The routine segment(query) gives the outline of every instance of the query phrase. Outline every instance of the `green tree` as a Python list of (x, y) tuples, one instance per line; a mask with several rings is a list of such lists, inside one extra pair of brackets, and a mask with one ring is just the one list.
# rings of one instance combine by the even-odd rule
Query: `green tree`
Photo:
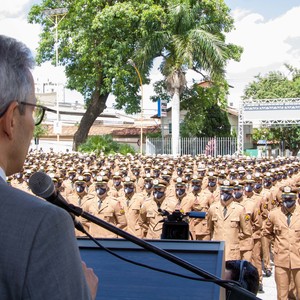
[(256, 142), (260, 140), (273, 141), (276, 139), (275, 134), (275, 132), (270, 130), (270, 128), (264, 127), (260, 128), (254, 128), (253, 131), (252, 137), (255, 142), (256, 140)]
[[(264, 76), (258, 75), (256, 76), (254, 81), (248, 84), (244, 92), (243, 100), (251, 98), (258, 101), (262, 99), (289, 98), (300, 98), (300, 70), (296, 69), (289, 65), (285, 65), (289, 71), (290, 77), (281, 72), (277, 71), (270, 72)], [(292, 153), (292, 155), (297, 155), (300, 149), (300, 126), (297, 125), (283, 126), (276, 125), (276, 127), (263, 127), (255, 130), (253, 136), (253, 140), (256, 141), (263, 139), (274, 142), (272, 144), (278, 144), (283, 141), (286, 149), (289, 149)]]
[[(33, 137), (34, 137), (36, 143), (38, 143), (40, 137), (46, 134), (48, 130), (48, 127), (42, 123), (34, 127)], [(42, 117), (42, 112), (41, 111), (39, 115), (36, 116), (39, 117), (37, 118)], [(38, 98), (37, 100), (37, 104), (40, 104), (40, 100)]]
[(294, 80), (289, 80), (288, 77), (281, 72), (277, 71), (273, 71), (264, 76), (260, 75), (255, 76), (255, 80), (246, 86), (246, 88), (244, 92), (243, 99), (247, 99), (251, 98), (255, 100), (256, 99), (265, 99), (288, 98), (295, 98), (299, 93), (295, 88), (294, 84)]
[(36, 126), (35, 126), (33, 134), (34, 140), (36, 147), (38, 147), (39, 143), (40, 137), (46, 134), (48, 130), (47, 126), (43, 125), (44, 124), (40, 124)]
[[(29, 21), (42, 24), (43, 28), (37, 56), (38, 63), (51, 60), (55, 63), (54, 46), (53, 21), (44, 15), (44, 10), (61, 7), (68, 8), (68, 14), (60, 21), (58, 29), (59, 35), (59, 59), (61, 64), (65, 66), (66, 73), (68, 80), (68, 87), (78, 91), (85, 97), (87, 109), (74, 136), (73, 148), (77, 149), (78, 145), (84, 142), (94, 121), (106, 107), (106, 101), (111, 91), (116, 97), (116, 109), (124, 108), (127, 113), (139, 112), (140, 99), (138, 79), (133, 68), (127, 62), (129, 58), (134, 58), (140, 44), (147, 34), (152, 31), (151, 38), (160, 42), (159, 35), (164, 25), (165, 13), (163, 9), (152, 1), (101, 1), (71, 0), (64, 1), (44, 0), (41, 4), (32, 6), (29, 16)], [(143, 82), (148, 83), (145, 77), (149, 74), (152, 64), (151, 60), (144, 60), (140, 68), (143, 78)]]
[(238, 60), (240, 58), (241, 48), (230, 44), (226, 44), (224, 32), (232, 30), (233, 26), (233, 21), (229, 14), (229, 10), (223, 1), (193, 1), (175, 0), (169, 7), (169, 19), (168, 30), (162, 54), (163, 59), (161, 70), (166, 79), (164, 87), (169, 93), (172, 98), (172, 152), (176, 155), (179, 151), (179, 138), (180, 98), (186, 88), (186, 70), (193, 70), (200, 74), (205, 78), (207, 75), (214, 80), (222, 78), (227, 60), (232, 59)]
[(187, 111), (182, 125), (180, 130), (183, 137), (192, 136), (200, 137), (207, 136), (205, 137), (220, 136), (230, 136), (230, 131), (231, 127), (225, 110), (226, 104), (226, 98), (228, 91), (228, 85), (224, 80), (217, 82), (206, 82), (207, 88), (195, 83), (192, 89), (187, 89), (182, 98), (181, 105), (182, 109)]
[(203, 112), (200, 122), (196, 119), (190, 119), (190, 116), (188, 114), (185, 118), (185, 120), (181, 127), (181, 135), (184, 137), (215, 137), (213, 136), (222, 137), (227, 137), (231, 135), (231, 126), (228, 119), (227, 113), (223, 110), (217, 105), (206, 108)]
[(39, 139), (42, 136), (46, 134), (48, 130), (46, 126), (42, 124), (35, 126), (33, 136), (35, 139)]
[(44, 15), (43, 11), (50, 8), (64, 7), (68, 9), (68, 13), (58, 26), (59, 38), (59, 60), (66, 68), (69, 88), (77, 90), (85, 97), (87, 109), (74, 136), (74, 149), (87, 138), (89, 130), (97, 116), (104, 110), (109, 93), (113, 93), (116, 97), (115, 107), (119, 109), (123, 108), (128, 113), (140, 112), (139, 80), (133, 68), (127, 64), (128, 59), (133, 59), (139, 69), (144, 83), (148, 83), (148, 77), (155, 58), (160, 56), (164, 57), (161, 69), (166, 78), (168, 89), (175, 99), (174, 108), (176, 112), (180, 94), (185, 84), (185, 71), (190, 68), (200, 72), (208, 72), (213, 78), (223, 74), (225, 64), (228, 59), (239, 59), (241, 49), (235, 45), (225, 44), (225, 33), (233, 29), (233, 20), (229, 14), (229, 10), (223, 0), (205, 0), (201, 1), (189, 0), (143, 0), (133, 1), (101, 0), (97, 1), (85, 0), (67, 0), (63, 1), (43, 0), (41, 4), (32, 6), (29, 16), (29, 21), (42, 24), (43, 28), (37, 58), (38, 63), (51, 60), (55, 63), (54, 46), (53, 23)]

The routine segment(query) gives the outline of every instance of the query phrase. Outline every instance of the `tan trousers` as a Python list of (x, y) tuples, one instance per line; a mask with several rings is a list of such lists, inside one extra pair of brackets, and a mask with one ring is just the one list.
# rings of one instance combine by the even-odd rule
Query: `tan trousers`
[(292, 269), (275, 266), (275, 279), (277, 290), (277, 299), (280, 300), (288, 300), (288, 297), (290, 286), (291, 281), (293, 280), (295, 284), (295, 288), (298, 296), (300, 295), (300, 269)]
[(262, 283), (263, 276), (262, 273), (262, 267), (261, 250), (261, 239), (254, 239), (254, 246), (252, 252), (252, 261), (251, 261), (253, 265), (257, 268), (259, 276), (259, 282)]
[(210, 235), (196, 235), (195, 241), (196, 240), (200, 240), (207, 241), (211, 240), (211, 239)]
[(244, 260), (246, 260), (250, 262), (252, 261), (252, 251), (254, 250), (243, 250), (245, 251), (240, 251), (241, 255), (241, 259)]
[(262, 255), (264, 268), (265, 272), (267, 270), (272, 270), (272, 269), (270, 261), (270, 252), (271, 250), (270, 243), (271, 245), (270, 240), (265, 237), (262, 237), (261, 241), (262, 245)]

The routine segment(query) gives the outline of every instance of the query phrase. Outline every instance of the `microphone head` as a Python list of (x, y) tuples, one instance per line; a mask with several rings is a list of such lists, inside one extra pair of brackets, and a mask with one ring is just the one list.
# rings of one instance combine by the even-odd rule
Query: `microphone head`
[(29, 179), (29, 186), (33, 193), (38, 196), (42, 198), (46, 199), (55, 193), (55, 189), (54, 184), (50, 176), (43, 172), (35, 172)]
[(199, 211), (192, 211), (186, 214), (191, 218), (197, 218), (204, 219), (206, 216), (206, 212), (201, 211), (197, 212)]

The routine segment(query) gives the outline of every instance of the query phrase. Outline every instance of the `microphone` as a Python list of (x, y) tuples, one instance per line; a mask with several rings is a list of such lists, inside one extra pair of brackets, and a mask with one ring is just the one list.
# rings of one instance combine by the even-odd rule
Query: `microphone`
[(33, 193), (37, 196), (42, 198), (51, 203), (64, 209), (68, 211), (68, 212), (72, 218), (76, 229), (84, 233), (85, 233), (85, 231), (81, 223), (76, 219), (74, 214), (69, 211), (68, 209), (70, 205), (63, 197), (59, 192), (55, 190), (55, 187), (53, 182), (50, 176), (49, 177), (46, 173), (38, 171), (40, 172), (38, 172), (33, 173), (29, 179), (29, 186)]
[(191, 218), (197, 218), (204, 219), (206, 216), (206, 212), (191, 211), (186, 214), (186, 215)]

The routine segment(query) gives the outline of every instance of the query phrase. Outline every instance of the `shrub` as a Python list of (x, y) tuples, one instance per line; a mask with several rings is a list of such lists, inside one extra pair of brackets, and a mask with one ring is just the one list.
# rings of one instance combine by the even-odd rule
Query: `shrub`
[(111, 135), (104, 135), (100, 136), (94, 136), (88, 137), (88, 138), (85, 143), (81, 144), (78, 148), (79, 152), (88, 153), (96, 153), (94, 154), (99, 155), (102, 153), (106, 155), (111, 154), (120, 153), (124, 155), (128, 153), (134, 154), (135, 152), (134, 148), (129, 145), (125, 144), (118, 143), (114, 141)]

